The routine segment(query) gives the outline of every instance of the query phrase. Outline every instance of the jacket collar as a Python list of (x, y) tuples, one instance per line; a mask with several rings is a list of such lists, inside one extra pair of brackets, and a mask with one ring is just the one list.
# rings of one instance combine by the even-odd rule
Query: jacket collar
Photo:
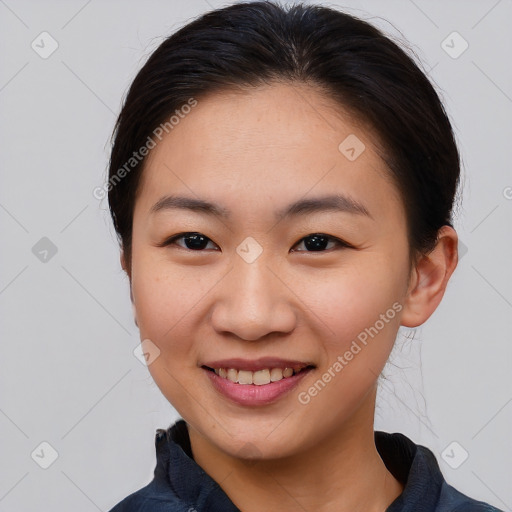
[(199, 512), (240, 512), (217, 483), (193, 460), (187, 426), (184, 420), (179, 420), (166, 430), (158, 429), (155, 440), (157, 455), (157, 464), (155, 470), (155, 480), (163, 495), (171, 487), (172, 491), (179, 499)]
[[(155, 470), (155, 485), (164, 494), (169, 492), (169, 486), (177, 497), (200, 512), (240, 512), (217, 483), (193, 460), (187, 426), (184, 420), (180, 419), (166, 430), (158, 429), (155, 440), (157, 455), (157, 464)], [(417, 445), (403, 434), (375, 431), (374, 435), (376, 447), (387, 468), (405, 486), (402, 494), (395, 499), (385, 512), (398, 512), (411, 511), (418, 512), (435, 510), (444, 480), (434, 454), (426, 447)]]

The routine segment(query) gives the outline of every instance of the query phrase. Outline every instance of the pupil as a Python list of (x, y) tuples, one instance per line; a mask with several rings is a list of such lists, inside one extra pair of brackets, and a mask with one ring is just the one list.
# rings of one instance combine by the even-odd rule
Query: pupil
[(185, 243), (188, 249), (203, 249), (207, 244), (207, 239), (203, 235), (197, 234), (191, 234), (186, 236), (185, 239)]
[(313, 235), (306, 238), (304, 243), (306, 248), (313, 251), (326, 249), (325, 248), (325, 247), (328, 241), (326, 236), (320, 235)]

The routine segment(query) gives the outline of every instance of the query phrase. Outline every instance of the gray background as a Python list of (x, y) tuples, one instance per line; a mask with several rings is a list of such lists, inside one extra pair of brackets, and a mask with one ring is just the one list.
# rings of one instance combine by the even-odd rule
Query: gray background
[[(163, 1), (0, 1), (0, 30), (2, 64), (0, 73), (1, 151), (0, 225), (3, 237), (0, 265), (1, 348), (0, 389), (0, 511), (71, 510), (77, 512), (104, 511), (151, 480), (154, 467), (154, 430), (166, 427), (178, 417), (153, 382), (146, 367), (133, 355), (139, 339), (133, 320), (127, 279), (119, 266), (119, 255), (105, 200), (97, 201), (91, 191), (104, 183), (111, 131), (125, 91), (139, 68), (164, 37), (200, 13), (226, 4), (217, 0)], [(512, 315), (512, 175), (510, 171), (512, 80), (510, 64), (512, 4), (511, 0), (451, 1), (390, 1), (310, 2), (341, 7), (376, 24), (397, 40), (407, 39), (441, 94), (454, 125), (464, 161), (462, 199), (456, 221), (462, 256), (440, 307), (410, 340), (412, 329), (401, 330), (379, 393), (375, 429), (401, 432), (433, 450), (448, 482), (463, 492), (508, 511), (512, 510), (511, 464), (512, 388), (510, 379)], [(45, 59), (30, 46), (34, 40), (40, 52), (52, 49), (44, 30), (59, 44), (57, 50)], [(52, 448), (40, 444), (47, 441), (59, 456), (46, 470), (39, 466), (52, 462)], [(455, 58), (466, 40), (468, 49)], [(455, 30), (462, 36), (447, 38)]]

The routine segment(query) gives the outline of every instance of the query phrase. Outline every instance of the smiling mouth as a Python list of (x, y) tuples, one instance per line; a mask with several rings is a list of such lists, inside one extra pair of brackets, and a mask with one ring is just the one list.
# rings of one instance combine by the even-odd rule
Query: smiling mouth
[(260, 386), (284, 380), (300, 373), (308, 371), (316, 367), (313, 365), (309, 365), (295, 368), (289, 367), (281, 368), (277, 367), (261, 369), (256, 371), (244, 370), (239, 370), (232, 368), (212, 368), (203, 365), (202, 368), (212, 372), (222, 378), (238, 384), (247, 385), (253, 385)]

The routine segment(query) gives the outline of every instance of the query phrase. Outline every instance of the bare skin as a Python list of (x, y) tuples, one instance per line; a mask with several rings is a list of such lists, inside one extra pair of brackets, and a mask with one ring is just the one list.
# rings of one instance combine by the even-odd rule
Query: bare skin
[[(392, 350), (399, 326), (415, 327), (425, 322), (438, 307), (457, 262), (457, 233), (446, 225), (440, 231), (436, 248), (410, 268), (404, 205), (376, 149), (374, 135), (309, 86), (275, 84), (241, 93), (221, 93), (204, 99), (149, 153), (134, 211), (132, 259), (130, 268), (121, 254), (121, 262), (130, 279), (132, 298), (141, 339), (150, 339), (161, 352), (148, 369), (162, 392), (188, 424), (194, 459), (223, 489), (241, 511), (383, 512), (404, 489), (386, 468), (375, 447), (373, 426), (377, 380)], [(294, 389), (272, 404), (254, 406), (238, 405), (216, 391), (202, 366), (206, 361), (234, 357), (253, 359), (265, 356), (314, 362), (315, 367)], [(316, 198), (341, 193), (363, 204), (370, 215), (345, 211), (320, 211), (277, 219), (274, 212), (300, 199)], [(314, 397), (307, 392), (366, 329), (384, 316), (381, 329)], [(212, 202), (231, 212), (229, 217), (218, 218), (203, 212), (172, 208), (151, 213), (151, 207), (165, 195), (180, 195)], [(351, 133), (364, 143), (365, 150), (352, 162), (337, 147)], [(248, 264), (236, 250), (250, 236), (263, 250), (257, 259)], [(172, 235), (193, 232), (208, 237), (203, 249), (188, 245), (186, 236), (163, 246)], [(319, 233), (333, 237), (322, 250), (311, 250), (304, 237)], [(300, 392), (311, 397), (307, 403), (298, 399)]]

